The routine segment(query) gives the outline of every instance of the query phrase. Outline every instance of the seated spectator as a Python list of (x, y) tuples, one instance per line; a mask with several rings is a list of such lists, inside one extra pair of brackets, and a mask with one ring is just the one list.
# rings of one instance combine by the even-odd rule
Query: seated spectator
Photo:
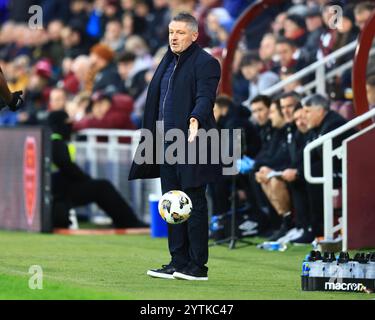
[(354, 9), (355, 21), (357, 27), (361, 30), (363, 30), (365, 26), (367, 21), (368, 21), (375, 9), (375, 5), (374, 2), (368, 1), (364, 2), (361, 2), (356, 5)]
[[(330, 103), (328, 99), (318, 94), (315, 94), (302, 100), (302, 104), (305, 112), (307, 126), (309, 130), (308, 137), (308, 142), (312, 141), (329, 132), (347, 123), (344, 118), (335, 112), (330, 110)], [(312, 184), (308, 183), (307, 186), (311, 227), (304, 236), (312, 238), (323, 235), (324, 208), (323, 207), (323, 185), (319, 184)], [(311, 151), (311, 170), (312, 176), (322, 176), (323, 172), (323, 151), (321, 146)], [(333, 169), (334, 177), (333, 182), (335, 187), (341, 187), (341, 179), (339, 175), (341, 171), (341, 163), (336, 157), (333, 161)], [(333, 150), (341, 145), (343, 140), (356, 132), (355, 130), (350, 130), (333, 139)]]
[(140, 95), (147, 85), (145, 77), (148, 69), (142, 68), (142, 65), (136, 63), (136, 55), (131, 52), (125, 52), (119, 57), (117, 66), (118, 68), (118, 72), (123, 82), (124, 86), (123, 92), (130, 95), (135, 99)]
[(304, 46), (307, 38), (306, 27), (304, 19), (300, 16), (295, 14), (289, 14), (286, 19), (284, 23), (284, 37), (288, 39), (293, 40), (296, 45), (296, 46), (300, 48)]
[(276, 38), (272, 33), (268, 33), (263, 36), (263, 37), (260, 43), (259, 52), (259, 56), (262, 61), (264, 66), (264, 70), (273, 71), (275, 71), (275, 66), (276, 62), (274, 60), (274, 56), (276, 52)]
[(206, 22), (208, 34), (210, 38), (210, 47), (220, 47), (225, 48), (227, 40), (228, 39), (233, 26), (234, 21), (227, 11), (223, 8), (215, 8), (210, 10), (207, 16)]
[(73, 123), (73, 127), (75, 131), (90, 128), (115, 129), (132, 129), (134, 128), (130, 120), (130, 113), (125, 113), (121, 106), (116, 106), (112, 105), (112, 98), (109, 94), (102, 92), (98, 91), (93, 94), (92, 99), (92, 103), (91, 110), (85, 117), (78, 121)]
[[(89, 91), (87, 86), (88, 84), (86, 83), (88, 79), (88, 77), (90, 73), (90, 66), (91, 64), (89, 56), (84, 55), (80, 55), (80, 56), (73, 60), (71, 67), (71, 71), (74, 75), (75, 78), (78, 82), (79, 90), (82, 91)], [(64, 84), (64, 89), (66, 86), (64, 82)]]
[[(288, 84), (283, 87), (283, 92), (286, 93), (291, 92), (293, 91), (298, 93), (303, 92), (303, 87), (302, 80), (300, 79), (298, 80), (296, 80)], [(296, 70), (293, 68), (283, 68), (281, 71), (280, 76), (280, 80), (285, 80), (292, 76), (296, 73)]]
[(91, 102), (90, 96), (87, 92), (82, 92), (71, 100), (67, 102), (65, 110), (68, 114), (73, 123), (81, 120), (84, 118), (89, 107)]
[(286, 38), (278, 38), (276, 45), (276, 53), (279, 60), (278, 68), (278, 72), (280, 75), (282, 71), (289, 68), (293, 68), (297, 71), (301, 70), (308, 65), (308, 59), (305, 54), (301, 49), (298, 49), (294, 41)]
[(116, 65), (114, 63), (114, 52), (107, 46), (103, 44), (97, 44), (91, 48), (90, 52), (91, 70), (92, 91), (94, 92), (98, 91), (117, 92), (121, 92), (122, 86), (121, 79), (117, 71)]
[(257, 54), (249, 54), (245, 55), (242, 59), (240, 67), (241, 67), (241, 71), (245, 79), (249, 81), (249, 95), (247, 100), (241, 104), (248, 106), (254, 97), (261, 93), (264, 90), (270, 87), (275, 84), (279, 81), (279, 77), (274, 73), (270, 71), (261, 72), (263, 68), (262, 62)]
[(30, 64), (30, 60), (28, 56), (22, 55), (16, 58), (10, 65), (11, 70), (7, 71), (7, 76), (9, 73), (9, 77), (7, 77), (8, 81), (8, 85), (11, 91), (20, 91), (18, 90), (24, 91), (26, 90), (29, 80)]
[[(286, 122), (280, 105), (273, 103), (270, 108), (270, 112), (269, 117), (271, 121), (274, 132), (272, 136), (269, 149), (267, 151), (266, 156), (261, 163), (256, 163), (259, 169), (255, 174), (255, 178), (262, 188), (267, 197), (279, 216), (282, 220), (281, 227), (273, 233), (269, 240), (271, 241), (275, 241), (286, 234), (293, 226), (291, 212), (291, 201), (289, 193), (285, 185), (279, 183), (278, 179), (271, 179), (270, 181), (269, 174), (273, 171), (280, 171), (287, 167), (290, 162), (290, 157), (288, 147)], [(274, 192), (276, 187), (278, 189), (277, 198)]]
[(106, 24), (106, 27), (103, 39), (102, 38), (102, 43), (106, 45), (110, 48), (117, 54), (121, 53), (123, 49), (125, 42), (125, 37), (122, 32), (122, 25), (120, 20), (115, 19), (110, 21)]
[(95, 203), (107, 214), (111, 217), (115, 228), (132, 228), (147, 227), (147, 225), (138, 219), (131, 208), (109, 181), (105, 180), (93, 179), (85, 173), (75, 164), (67, 144), (69, 142), (72, 129), (68, 116), (64, 111), (56, 111), (49, 114), (48, 123), (52, 131), (52, 160), (54, 167), (52, 175), (52, 187), (53, 203), (52, 207), (53, 217), (53, 224), (55, 228), (65, 228), (69, 227), (69, 209)]
[(323, 21), (320, 8), (317, 6), (313, 6), (315, 7), (310, 8), (305, 17), (306, 28), (308, 32), (306, 41), (303, 47), (303, 50), (308, 56), (309, 61), (315, 61), (317, 52), (319, 47), (320, 38), (325, 29), (324, 30)]

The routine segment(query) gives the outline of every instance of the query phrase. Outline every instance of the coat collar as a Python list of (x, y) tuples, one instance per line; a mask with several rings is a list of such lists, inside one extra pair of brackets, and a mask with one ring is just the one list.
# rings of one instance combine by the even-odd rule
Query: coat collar
[(174, 54), (171, 50), (169, 45), (168, 47), (168, 51), (167, 53), (170, 60), (173, 56), (174, 57), (179, 60), (179, 64), (182, 64), (186, 59), (192, 55), (194, 51), (196, 51), (199, 47), (199, 45), (195, 42), (193, 42), (188, 48), (179, 55)]

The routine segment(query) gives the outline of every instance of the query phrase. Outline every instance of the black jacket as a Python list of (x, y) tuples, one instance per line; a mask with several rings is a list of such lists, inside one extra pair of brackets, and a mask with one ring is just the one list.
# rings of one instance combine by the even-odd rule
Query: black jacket
[(94, 81), (93, 92), (98, 91), (117, 92), (121, 91), (123, 87), (123, 84), (121, 79), (118, 73), (116, 65), (112, 64), (110, 64), (96, 74)]
[[(174, 121), (177, 127), (184, 132), (186, 139), (185, 143), (187, 151), (187, 143), (189, 119), (192, 117), (198, 119), (200, 127), (206, 130), (217, 128), (213, 114), (213, 108), (221, 72), (219, 62), (201, 48), (194, 42), (190, 47), (181, 54), (178, 65), (175, 70), (172, 91), (172, 100), (176, 109)], [(156, 144), (156, 123), (158, 115), (160, 88), (160, 82), (166, 68), (174, 57), (170, 47), (157, 69), (149, 86), (147, 96), (142, 127), (149, 130), (153, 133), (153, 139), (154, 147)], [(201, 186), (214, 181), (221, 173), (221, 166), (209, 164), (204, 165), (198, 164), (193, 165), (185, 164), (177, 164), (178, 175), (183, 189)], [(156, 157), (154, 151), (152, 164), (137, 164), (133, 161), (129, 176), (129, 180), (147, 178), (156, 178), (160, 176), (160, 165), (156, 164)], [(136, 155), (142, 154), (142, 149), (138, 147)], [(210, 148), (207, 148), (208, 152), (208, 159), (210, 159)]]
[[(319, 127), (311, 129), (308, 133), (308, 142), (310, 142), (329, 132), (330, 132), (343, 125), (348, 121), (335, 111), (328, 111), (322, 122)], [(322, 147), (317, 147), (311, 151), (311, 172), (313, 176), (321, 176), (323, 172), (323, 160)], [(343, 140), (344, 140), (356, 132), (356, 129), (348, 130), (348, 131), (333, 139), (333, 150), (341, 145)], [(341, 162), (335, 156), (333, 163), (333, 170), (335, 174), (341, 172)]]
[(288, 133), (287, 130), (287, 126), (283, 126), (285, 127), (279, 129), (273, 128), (272, 138), (269, 143), (269, 146), (266, 151), (263, 157), (259, 159), (257, 159), (256, 163), (255, 168), (259, 169), (260, 167), (265, 166), (272, 168), (274, 170), (281, 170), (285, 168), (289, 165), (290, 161), (289, 147), (287, 141), (287, 137)]

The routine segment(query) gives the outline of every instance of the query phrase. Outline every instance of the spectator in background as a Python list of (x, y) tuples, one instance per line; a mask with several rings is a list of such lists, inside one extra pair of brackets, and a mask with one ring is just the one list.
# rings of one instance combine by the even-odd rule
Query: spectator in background
[(227, 11), (223, 8), (215, 8), (210, 10), (207, 16), (206, 22), (207, 26), (207, 32), (210, 39), (210, 44), (209, 42), (210, 47), (226, 47), (226, 43), (233, 26), (234, 21)]
[(247, 100), (242, 105), (248, 106), (253, 98), (259, 94), (264, 90), (270, 87), (275, 84), (279, 81), (279, 77), (274, 73), (270, 71), (261, 72), (263, 68), (262, 62), (257, 54), (250, 53), (245, 55), (242, 59), (240, 67), (241, 67), (241, 71), (245, 79), (249, 81), (249, 95)]
[(64, 48), (62, 42), (62, 31), (64, 28), (64, 23), (60, 20), (53, 20), (48, 24), (47, 31), (49, 41), (45, 44), (43, 48), (43, 52), (45, 53), (45, 57), (49, 58), (54, 66), (60, 67), (65, 56)]
[[(370, 110), (375, 108), (375, 74), (374, 74), (367, 76), (366, 87), (367, 97), (369, 105), (369, 108)], [(375, 121), (375, 117), (373, 117), (372, 119), (374, 123)]]
[(89, 113), (80, 120), (73, 123), (73, 127), (75, 131), (77, 131), (88, 128), (116, 129), (134, 129), (130, 121), (130, 114), (126, 113), (122, 107), (123, 106), (114, 105), (112, 102), (112, 98), (109, 94), (99, 91), (92, 95), (91, 103), (91, 107)]
[(259, 51), (259, 56), (262, 61), (264, 66), (264, 70), (273, 71), (274, 73), (275, 69), (275, 63), (274, 58), (276, 51), (276, 37), (271, 33), (266, 33), (263, 37), (260, 44)]
[[(283, 87), (283, 92), (286, 93), (294, 91), (295, 92), (299, 93), (303, 91), (303, 85), (301, 80), (296, 80), (288, 84)], [(281, 81), (285, 80), (294, 75), (297, 71), (293, 68), (284, 68), (281, 70), (280, 79)]]
[[(277, 103), (272, 103), (270, 107), (269, 118), (272, 124), (273, 132), (268, 148), (263, 158), (257, 160), (255, 167), (255, 180), (261, 186), (268, 183), (269, 179), (268, 175), (273, 171), (277, 171), (286, 167), (289, 162), (289, 158), (288, 147), (286, 139), (286, 130), (284, 117), (279, 104)], [(286, 194), (283, 198), (284, 203), (280, 203), (276, 206), (273, 206), (282, 221), (281, 227), (271, 235), (270, 240), (276, 240), (282, 236), (293, 227), (292, 224), (292, 219), (290, 209), (290, 199)], [(263, 191), (266, 190), (262, 186)], [(266, 202), (264, 205), (268, 206)], [(257, 199), (258, 202), (261, 199)]]
[(91, 102), (91, 99), (89, 94), (85, 92), (82, 92), (74, 97), (73, 99), (67, 102), (66, 107), (65, 109), (73, 123), (78, 122), (84, 118), (89, 107)]
[(102, 41), (102, 43), (106, 45), (110, 48), (117, 54), (121, 53), (123, 49), (125, 42), (125, 37), (122, 32), (122, 25), (120, 20), (113, 19), (115, 20), (111, 20), (106, 24), (105, 31)]
[[(90, 73), (90, 65), (91, 67), (90, 57), (85, 55), (81, 55), (76, 58), (72, 63), (71, 68), (71, 72), (73, 73), (75, 78), (78, 82), (78, 87), (80, 91), (89, 91), (86, 82)], [(65, 85), (64, 83), (64, 87), (65, 89)]]
[(319, 7), (315, 6), (308, 10), (307, 15), (306, 13), (305, 20), (306, 28), (308, 32), (306, 41), (303, 47), (303, 51), (307, 54), (309, 61), (315, 61), (317, 52), (319, 47), (320, 38), (324, 30), (323, 21), (321, 11)]
[(82, 25), (77, 22), (75, 22), (70, 25), (64, 27), (61, 33), (62, 44), (64, 49), (64, 56), (69, 57), (73, 59), (80, 55), (88, 54), (89, 48), (89, 44), (87, 41), (87, 37), (85, 37)]
[(7, 77), (9, 87), (11, 91), (25, 91), (27, 87), (29, 80), (30, 65), (30, 61), (29, 57), (25, 55), (17, 56), (14, 61), (9, 64), (11, 70), (7, 72), (7, 76), (9, 73), (9, 77)]
[(291, 242), (297, 244), (305, 244), (311, 242), (310, 239), (303, 239), (302, 237), (306, 231), (310, 228), (311, 224), (309, 219), (310, 217), (309, 213), (308, 200), (306, 185), (306, 181), (304, 180), (303, 161), (303, 151), (307, 141), (307, 134), (308, 130), (303, 108), (299, 102), (294, 109), (293, 116), (295, 125), (297, 129), (289, 149), (290, 151), (291, 161), (289, 166), (282, 171), (281, 179), (286, 182), (290, 191), (294, 212), (295, 228), (291, 229), (282, 239), (277, 240), (281, 242)]
[(272, 32), (276, 38), (283, 36), (284, 36), (284, 24), (287, 17), (287, 13), (286, 12), (282, 12), (280, 13), (279, 13), (271, 24)]
[(375, 10), (375, 6), (374, 2), (368, 1), (364, 2), (362, 2), (357, 4), (354, 9), (355, 20), (357, 27), (362, 31), (366, 23), (374, 11)]
[(276, 45), (276, 53), (279, 61), (278, 68), (278, 73), (281, 74), (284, 70), (289, 68), (293, 68), (297, 71), (301, 70), (308, 65), (308, 60), (304, 53), (301, 49), (297, 48), (296, 44), (292, 40), (285, 38), (278, 38)]
[[(302, 100), (302, 104), (305, 112), (307, 126), (309, 130), (308, 137), (308, 143), (327, 133), (347, 123), (347, 122), (342, 116), (335, 112), (330, 110), (330, 103), (328, 99), (318, 94), (315, 94)], [(323, 185), (317, 184), (312, 184), (308, 183), (307, 188), (309, 203), (310, 221), (312, 225), (310, 229), (305, 231), (303, 236), (305, 240), (313, 241), (316, 236), (323, 236), (323, 230), (324, 213), (323, 204)], [(323, 154), (322, 147), (318, 147), (311, 152), (311, 172), (312, 176), (322, 176), (323, 172)], [(339, 175), (341, 171), (341, 163), (336, 157), (333, 161), (333, 183), (336, 188), (341, 186), (341, 179)], [(341, 145), (343, 140), (356, 132), (355, 130), (350, 130), (333, 139), (333, 150)]]
[(296, 46), (300, 48), (304, 46), (307, 38), (306, 27), (304, 19), (300, 16), (295, 14), (289, 14), (286, 18), (284, 22), (284, 37), (288, 39), (293, 40), (296, 45)]
[(48, 110), (52, 112), (53, 111), (65, 111), (65, 109), (67, 101), (67, 95), (63, 88), (53, 88), (50, 93), (49, 98)]
[(117, 64), (118, 68), (118, 72), (124, 84), (124, 88), (123, 92), (128, 94), (136, 100), (143, 91), (147, 85), (146, 78), (145, 79), (148, 69), (142, 69), (142, 65), (136, 63), (136, 55), (131, 52), (124, 52), (120, 57)]
[[(91, 74), (89, 75), (91, 78), (92, 92), (98, 91), (117, 92), (121, 91), (122, 87), (121, 79), (117, 71), (116, 65), (114, 63), (114, 52), (107, 46), (103, 44), (97, 44), (90, 49)], [(90, 81), (86, 84), (90, 87)]]
[(19, 123), (31, 125), (39, 124), (45, 121), (47, 106), (51, 89), (51, 85), (53, 84), (52, 77), (52, 66), (50, 62), (46, 60), (40, 60), (35, 65), (32, 72), (26, 89), (25, 96), (25, 107), (18, 115), (18, 119)]
[[(319, 60), (327, 56), (333, 52), (334, 48), (337, 38), (337, 28), (332, 28), (332, 24), (335, 20), (336, 11), (331, 8), (334, 6), (338, 6), (342, 7), (341, 2), (333, 0), (335, 1), (330, 1), (323, 6), (323, 11), (322, 18), (323, 16), (324, 27), (325, 31), (321, 35), (319, 43), (319, 48), (317, 52), (316, 60)], [(327, 66), (330, 67), (333, 65), (328, 63)]]

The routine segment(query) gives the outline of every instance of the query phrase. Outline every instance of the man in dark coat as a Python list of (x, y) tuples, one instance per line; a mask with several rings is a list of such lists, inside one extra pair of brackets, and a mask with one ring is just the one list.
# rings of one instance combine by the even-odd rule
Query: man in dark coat
[[(169, 48), (156, 71), (149, 86), (142, 127), (152, 132), (154, 147), (156, 143), (156, 120), (162, 120), (164, 124), (163, 134), (172, 129), (180, 129), (184, 133), (185, 145), (195, 142), (199, 127), (207, 131), (216, 127), (213, 111), (217, 88), (220, 77), (220, 66), (217, 60), (200, 48), (195, 42), (198, 36), (198, 25), (194, 17), (186, 13), (181, 13), (174, 17), (169, 25)], [(173, 165), (164, 163), (160, 165), (156, 163), (156, 157), (154, 152), (152, 164), (145, 163), (141, 164), (136, 160), (141, 148), (139, 146), (128, 179), (149, 178), (161, 177), (162, 193), (175, 189), (184, 191), (191, 198), (193, 206), (191, 216), (187, 222), (177, 225), (168, 225), (168, 240), (171, 262), (160, 269), (150, 270), (146, 273), (154, 277), (172, 279), (177, 278), (189, 280), (207, 280), (208, 242), (208, 217), (207, 202), (205, 196), (206, 184), (214, 181), (221, 173), (221, 168), (219, 164), (188, 164), (184, 164), (179, 161)], [(207, 147), (207, 159), (211, 159), (209, 152), (211, 148)], [(166, 142), (163, 147), (165, 151), (171, 143)]]
[[(330, 132), (347, 123), (343, 117), (334, 111), (330, 111), (330, 104), (328, 99), (318, 94), (315, 94), (304, 99), (302, 102), (305, 112), (307, 125), (310, 130), (308, 133), (308, 142), (312, 141), (329, 132)], [(309, 201), (311, 228), (301, 236), (305, 239), (313, 241), (314, 237), (323, 235), (324, 210), (323, 185), (319, 184), (313, 184), (307, 183), (307, 189)], [(315, 177), (323, 175), (323, 151), (321, 146), (312, 150), (311, 155), (311, 174)], [(333, 183), (336, 188), (341, 186), (341, 161), (335, 157), (333, 161)], [(333, 139), (332, 147), (335, 149), (341, 145), (343, 140), (354, 134), (357, 130), (351, 129)]]

